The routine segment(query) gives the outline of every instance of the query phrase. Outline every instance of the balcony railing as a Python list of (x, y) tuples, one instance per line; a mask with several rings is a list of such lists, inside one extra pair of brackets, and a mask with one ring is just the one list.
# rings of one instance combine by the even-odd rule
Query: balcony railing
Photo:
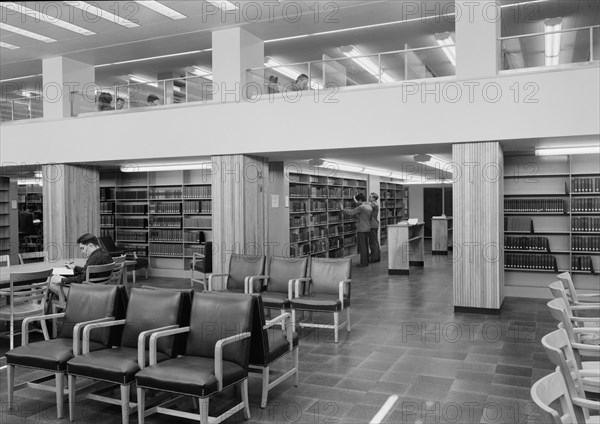
[[(600, 25), (560, 30), (549, 32), (543, 32), (498, 38), (502, 55), (501, 70), (522, 69), (526, 68), (543, 67), (591, 62), (600, 60)], [(557, 56), (550, 56), (551, 51), (546, 52), (546, 38), (554, 34), (560, 34), (560, 47)]]
[(6, 122), (39, 118), (43, 117), (43, 100), (42, 96), (33, 96), (29, 97), (25, 97), (16, 99), (0, 101), (0, 122)]
[[(454, 62), (449, 59), (447, 52), (454, 56), (455, 45), (416, 48), (337, 58), (326, 58), (322, 60), (296, 63), (247, 69), (247, 94), (252, 97), (252, 91), (254, 96), (267, 92), (272, 93), (310, 89), (335, 88), (350, 86), (391, 83), (428, 78), (448, 77), (455, 76), (456, 71)], [(307, 75), (309, 79), (306, 86), (299, 86), (296, 82), (297, 77), (302, 74)]]
[(71, 116), (78, 116), (83, 114), (102, 111), (123, 112), (131, 109), (144, 108), (159, 105), (211, 101), (213, 95), (211, 75), (195, 76), (186, 77), (107, 87), (93, 87), (88, 90), (71, 92)]

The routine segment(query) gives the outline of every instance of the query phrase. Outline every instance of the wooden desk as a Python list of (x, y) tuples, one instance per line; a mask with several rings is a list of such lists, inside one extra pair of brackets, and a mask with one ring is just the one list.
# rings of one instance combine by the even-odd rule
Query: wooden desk
[(409, 274), (409, 266), (424, 266), (424, 223), (419, 223), (414, 225), (404, 225), (396, 224), (388, 225), (388, 274)]
[[(52, 262), (34, 262), (21, 265), (12, 265), (9, 267), (0, 267), (0, 288), (8, 287), (8, 283), (10, 282), (10, 273), (20, 273), (40, 271), (56, 268), (61, 268), (65, 266), (65, 260)], [(77, 258), (73, 260), (77, 266), (84, 266), (86, 261), (84, 258)]]
[(451, 247), (452, 243), (452, 224), (453, 222), (452, 217), (444, 217), (441, 216), (437, 217), (432, 217), (432, 254), (437, 255), (447, 255), (448, 251)]

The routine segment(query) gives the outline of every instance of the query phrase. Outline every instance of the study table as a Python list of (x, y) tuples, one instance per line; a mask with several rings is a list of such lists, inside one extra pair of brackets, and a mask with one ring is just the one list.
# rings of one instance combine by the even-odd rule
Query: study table
[[(12, 265), (9, 267), (0, 267), (0, 288), (4, 288), (9, 286), (10, 278), (10, 273), (21, 273), (41, 271), (56, 268), (64, 268), (66, 260), (59, 260), (61, 261), (43, 262), (35, 262), (24, 264)], [(84, 266), (86, 261), (84, 258), (77, 258), (73, 260), (75, 264), (71, 264), (71, 269), (75, 266)]]

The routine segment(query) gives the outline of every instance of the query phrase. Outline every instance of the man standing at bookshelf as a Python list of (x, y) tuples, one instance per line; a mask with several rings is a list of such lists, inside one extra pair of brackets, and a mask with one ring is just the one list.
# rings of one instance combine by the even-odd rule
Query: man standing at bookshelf
[(363, 193), (359, 193), (353, 198), (357, 204), (356, 208), (347, 210), (343, 208), (343, 205), (340, 205), (340, 209), (346, 216), (355, 216), (357, 219), (357, 231), (358, 251), (360, 255), (360, 262), (358, 267), (366, 267), (369, 263), (369, 235), (371, 231), (371, 217), (373, 210), (370, 204), (366, 203), (366, 197)]
[(370, 206), (372, 207), (372, 211), (370, 223), (369, 245), (370, 253), (370, 262), (374, 263), (376, 262), (380, 262), (380, 248), (378, 240), (379, 220), (378, 221), (379, 207), (377, 201), (379, 197), (376, 193), (372, 192), (370, 195), (369, 200)]

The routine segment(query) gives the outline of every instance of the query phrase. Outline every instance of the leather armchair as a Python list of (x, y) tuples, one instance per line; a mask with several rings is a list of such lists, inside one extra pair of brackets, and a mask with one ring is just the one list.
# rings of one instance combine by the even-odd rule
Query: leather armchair
[[(299, 278), (305, 279), (307, 274), (308, 257), (298, 258), (270, 257), (268, 271), (266, 277), (256, 279), (264, 279), (263, 289), (261, 293), (263, 303), (265, 308), (275, 308), (280, 309), (282, 313), (290, 309), (291, 304), (291, 300), (294, 296), (294, 281)], [(253, 284), (248, 285), (252, 293)]]
[[(292, 316), (292, 321), (297, 323), (295, 315), (297, 311), (305, 311), (314, 312), (324, 312), (333, 313), (334, 321), (333, 325), (304, 322), (298, 323), (302, 327), (334, 329), (334, 340), (336, 344), (339, 339), (339, 330), (346, 326), (348, 332), (351, 332), (350, 315), (351, 275), (351, 259), (333, 259), (311, 258), (311, 268), (310, 277), (305, 279), (297, 279), (295, 283), (295, 297), (291, 300)], [(347, 313), (347, 321), (339, 323), (339, 314), (345, 309)], [(307, 283), (306, 294), (301, 289), (302, 283)]]
[[(285, 332), (278, 328), (272, 328), (275, 326), (291, 320), (291, 314), (286, 312), (266, 322), (265, 317), (262, 295), (254, 295), (255, 304), (253, 320), (250, 354), (250, 368), (260, 371), (262, 375), (262, 385), (261, 408), (266, 407), (269, 391), (293, 375), (295, 384), (298, 385), (298, 335), (293, 330), (293, 325), (283, 325)], [(288, 354), (292, 354), (292, 365), (275, 380), (270, 382), (270, 369), (271, 365)]]
[[(98, 285), (84, 285), (76, 284), (72, 286), (70, 298), (65, 311), (61, 313), (34, 317), (25, 319), (23, 323), (23, 341), (21, 346), (6, 353), (8, 376), (8, 398), (9, 408), (12, 407), (14, 390), (26, 387), (48, 390), (48, 386), (39, 384), (54, 377), (55, 383), (57, 418), (61, 419), (63, 414), (64, 388), (64, 379), (66, 375), (67, 361), (80, 354), (81, 342), (81, 331), (84, 324), (121, 319), (125, 315), (126, 293), (123, 287)], [(28, 343), (28, 332), (29, 326), (33, 321), (62, 318), (62, 326), (56, 339), (40, 341), (32, 343)], [(16, 367), (22, 367), (42, 370), (52, 372), (49, 376), (14, 386)], [(106, 348), (111, 342), (109, 332), (97, 332), (89, 342), (89, 349), (93, 351)]]
[(228, 273), (220, 274), (210, 274), (208, 277), (208, 291), (214, 291), (214, 281), (215, 277), (223, 278), (224, 283), (222, 291), (238, 293), (250, 293), (249, 285), (251, 277), (256, 277), (252, 280), (255, 286), (253, 292), (260, 292), (260, 282), (257, 278), (264, 275), (265, 263), (265, 256), (259, 256), (232, 254), (229, 261)]
[[(241, 294), (203, 293), (194, 295), (189, 326), (153, 334), (150, 338), (150, 365), (136, 374), (138, 405), (138, 423), (143, 424), (146, 416), (154, 412), (196, 420), (203, 424), (209, 424), (209, 398), (226, 388), (237, 385), (241, 385), (242, 401), (220, 415), (210, 419), (211, 424), (223, 421), (238, 411), (242, 410), (246, 419), (250, 416), (248, 397), (248, 364), (250, 348), (250, 340), (255, 302), (254, 298)], [(199, 415), (159, 406), (145, 410), (145, 392), (149, 389), (170, 392), (199, 399)], [(162, 338), (175, 334), (187, 334), (185, 355), (158, 363), (158, 347)]]
[[(67, 363), (70, 405), (70, 420), (74, 421), (75, 389), (76, 376), (114, 383), (120, 386), (122, 417), (122, 423), (129, 423), (129, 414), (135, 410), (130, 407), (130, 386), (135, 380), (135, 374), (147, 364), (148, 358), (146, 354), (149, 336), (156, 331), (178, 327), (182, 322), (185, 312), (182, 307), (186, 293), (176, 291), (148, 290), (133, 288), (131, 292), (125, 319), (109, 322), (89, 325), (84, 328), (82, 355), (75, 357)], [(88, 339), (98, 329), (121, 325), (122, 329), (121, 339), (115, 348), (91, 351)], [(157, 347), (156, 360), (160, 362), (177, 354), (173, 337), (161, 340)], [(113, 399), (93, 394), (89, 398), (110, 403), (115, 403)]]
[[(192, 263), (190, 264), (191, 272), (191, 287), (193, 288), (195, 283), (200, 283), (206, 290), (206, 274), (212, 273), (212, 252), (213, 246), (211, 241), (202, 244), (204, 251), (201, 253), (193, 253)], [(202, 276), (200, 278), (195, 275), (196, 273), (200, 273)]]

